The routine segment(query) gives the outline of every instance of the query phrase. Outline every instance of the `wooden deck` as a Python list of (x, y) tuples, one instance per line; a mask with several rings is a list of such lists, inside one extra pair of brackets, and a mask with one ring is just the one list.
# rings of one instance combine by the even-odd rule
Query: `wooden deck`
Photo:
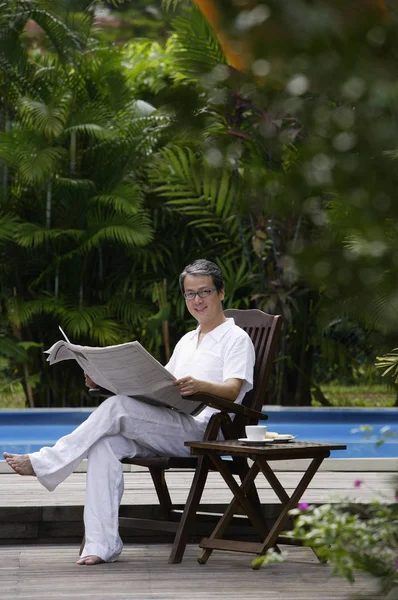
[(125, 598), (137, 600), (348, 600), (355, 594), (373, 600), (380, 598), (374, 581), (361, 573), (353, 586), (337, 576), (332, 576), (330, 567), (319, 563), (308, 548), (292, 548), (285, 563), (269, 566), (254, 572), (250, 567), (250, 558), (246, 555), (214, 552), (207, 565), (199, 565), (196, 560), (197, 546), (189, 546), (183, 561), (180, 565), (168, 565), (167, 558), (169, 549), (167, 545), (128, 545), (119, 560), (112, 564), (103, 564), (92, 567), (82, 567), (75, 564), (77, 555), (76, 549), (68, 545), (51, 546), (19, 546), (0, 548), (0, 569), (1, 587), (0, 596), (2, 600), (50, 600), (64, 598), (68, 600), (121, 600)]
[[(34, 477), (21, 477), (14, 473), (3, 463), (0, 475), (0, 544), (34, 541), (54, 542), (79, 541), (83, 533), (83, 509), (85, 498), (85, 472), (75, 472), (51, 494), (42, 487)], [(376, 499), (389, 503), (394, 501), (396, 492), (393, 488), (392, 473), (387, 471), (379, 472), (340, 472), (323, 470), (316, 474), (302, 500), (310, 503), (339, 502), (343, 497), (363, 503)], [(125, 490), (122, 502), (121, 516), (152, 516), (156, 513), (157, 500), (149, 473), (146, 469), (135, 467), (132, 471), (125, 472)], [(202, 501), (207, 508), (219, 512), (231, 500), (231, 493), (219, 475), (215, 473), (210, 473)], [(170, 471), (167, 476), (172, 498), (175, 503), (183, 506), (187, 496), (193, 473)], [(272, 521), (279, 512), (279, 501), (264, 479), (260, 476), (257, 480), (260, 499), (265, 506), (267, 514)], [(289, 495), (302, 475), (301, 471), (281, 472), (277, 474)], [(141, 542), (170, 540), (167, 538), (156, 538), (152, 532), (130, 532), (126, 532), (126, 540)], [(360, 487), (354, 487), (354, 481), (363, 481)]]
[[(381, 472), (369, 471), (335, 472), (321, 470), (316, 474), (302, 501), (318, 503), (327, 501), (336, 502), (343, 497), (365, 502), (375, 499), (387, 502), (393, 502), (395, 497), (392, 480), (393, 472), (385, 471)], [(74, 473), (54, 491), (50, 493), (42, 487), (34, 477), (19, 477), (7, 465), (7, 472), (0, 473), (0, 507), (15, 506), (78, 506), (84, 504), (85, 490), (85, 472)], [(152, 482), (147, 469), (135, 467), (133, 471), (124, 472), (125, 488), (122, 504), (151, 505), (157, 502)], [(231, 493), (220, 476), (211, 472), (202, 498), (205, 504), (223, 503), (230, 502)], [(184, 503), (191, 483), (193, 473), (170, 471), (166, 474), (173, 501), (177, 503)], [(303, 474), (302, 471), (278, 472), (278, 477), (288, 493), (292, 491)], [(256, 481), (262, 503), (269, 504), (274, 502), (278, 499), (263, 477), (259, 477)], [(354, 482), (359, 481), (363, 482), (359, 487), (355, 487)]]
[[(169, 541), (159, 544), (159, 539), (135, 532), (124, 535), (125, 547), (121, 557), (115, 564), (105, 564), (94, 567), (81, 567), (75, 564), (80, 540), (83, 532), (82, 519), (85, 490), (85, 472), (73, 473), (55, 492), (49, 493), (32, 477), (21, 477), (9, 471), (3, 463), (0, 473), (0, 600), (94, 599), (101, 600), (130, 598), (136, 600), (242, 600), (349, 600), (355, 594), (374, 600), (379, 599), (375, 582), (360, 573), (354, 586), (333, 575), (329, 566), (320, 564), (310, 549), (289, 547), (287, 562), (254, 571), (250, 568), (252, 555), (215, 551), (205, 566), (197, 563), (198, 545), (190, 544), (181, 565), (168, 565), (167, 560), (170, 549)], [(332, 471), (322, 470), (316, 476), (302, 500), (313, 503), (336, 501), (348, 497), (364, 503), (377, 498), (389, 503), (395, 499), (391, 472)], [(125, 490), (121, 511), (127, 510), (127, 505), (134, 504), (135, 513), (147, 516), (157, 503), (147, 470), (135, 468), (125, 473)], [(203, 500), (208, 507), (220, 508), (230, 500), (230, 492), (217, 474), (211, 473)], [(183, 504), (187, 495), (191, 478), (190, 474), (171, 472), (167, 475), (174, 501)], [(258, 478), (259, 493), (268, 513), (278, 509), (276, 499), (263, 478)], [(288, 492), (294, 489), (296, 482), (301, 476), (301, 470), (277, 473)], [(364, 482), (358, 489), (353, 485), (356, 479)]]

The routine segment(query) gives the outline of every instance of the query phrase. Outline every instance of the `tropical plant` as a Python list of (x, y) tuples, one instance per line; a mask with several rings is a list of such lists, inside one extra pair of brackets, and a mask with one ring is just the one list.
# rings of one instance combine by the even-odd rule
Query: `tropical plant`
[(352, 583), (355, 581), (355, 570), (362, 570), (379, 579), (382, 597), (394, 599), (398, 588), (398, 566), (397, 562), (398, 546), (398, 504), (387, 505), (380, 502), (373, 502), (366, 506), (350, 503), (330, 504), (292, 510), (291, 514), (296, 517), (291, 535), (303, 540), (304, 545), (313, 546), (320, 558), (331, 563), (335, 572)]
[[(274, 207), (275, 199), (281, 188), (284, 172), (297, 157), (292, 141), (300, 137), (300, 125), (286, 114), (281, 116), (273, 113), (268, 101), (251, 87), (252, 98), (248, 94), (248, 82), (231, 71), (217, 37), (199, 9), (183, 7), (173, 22), (174, 32), (169, 44), (171, 59), (175, 66), (174, 80), (191, 111), (177, 114), (182, 125), (176, 133), (173, 146), (162, 151), (156, 158), (151, 180), (157, 193), (167, 198), (167, 205), (184, 217), (188, 226), (199, 230), (206, 243), (210, 256), (218, 255), (220, 264), (230, 261), (230, 268), (245, 275), (233, 301), (243, 306), (248, 303), (268, 311), (282, 313), (286, 322), (283, 355), (294, 354), (294, 361), (279, 361), (279, 382), (276, 386), (278, 398), (289, 404), (311, 402), (310, 377), (301, 374), (311, 370), (310, 352), (304, 351), (310, 338), (309, 315), (315, 316), (316, 293), (305, 285), (293, 285), (288, 269), (282, 268), (281, 259), (289, 244), (297, 237), (299, 229), (309, 229), (300, 215), (278, 218)], [(286, 136), (285, 146), (270, 147), (262, 131), (268, 127), (275, 128)], [(193, 88), (197, 91), (194, 102), (190, 103), (189, 91)]]
[[(387, 378), (395, 384), (395, 388), (397, 388), (398, 380), (398, 348), (394, 348), (392, 351), (376, 358), (376, 367), (379, 369), (384, 369), (382, 376)], [(398, 393), (397, 393), (395, 404), (398, 407)]]
[[(332, 323), (361, 321), (362, 329), (378, 328), (384, 334), (395, 331), (395, 296), (391, 276), (395, 254), (394, 217), (388, 213), (395, 184), (391, 168), (395, 138), (393, 65), (394, 29), (365, 19), (352, 28), (339, 4), (330, 8), (327, 3), (281, 5), (270, 0), (269, 11), (261, 5), (246, 13), (240, 5), (228, 6), (216, 33), (193, 2), (164, 2), (179, 11), (169, 14), (174, 32), (165, 44), (133, 40), (123, 48), (106, 45), (95, 21), (95, 3), (56, 0), (50, 10), (43, 1), (0, 3), (0, 21), (6, 68), (1, 76), (2, 104), (0, 251), (8, 257), (1, 273), (2, 335), (19, 342), (53, 341), (59, 320), (74, 340), (106, 344), (137, 336), (161, 359), (187, 327), (177, 282), (181, 266), (201, 255), (218, 261), (226, 276), (227, 302), (234, 306), (255, 306), (284, 315), (285, 327), (274, 386), (276, 398), (286, 404), (310, 403), (314, 364), (320, 351), (334, 357), (345, 348), (331, 335)], [(33, 346), (25, 354), (26, 380), (43, 369)], [(44, 33), (40, 34), (41, 52), (25, 35), (27, 21), (36, 18)], [(241, 44), (242, 71), (231, 68), (232, 44)], [(57, 384), (47, 398), (55, 397)]]
[[(375, 500), (365, 504), (359, 499), (354, 501), (342, 499), (338, 502), (318, 505), (309, 505), (305, 501), (289, 512), (293, 519), (293, 528), (285, 533), (286, 536), (301, 540), (304, 546), (312, 547), (320, 560), (330, 563), (334, 573), (346, 578), (350, 583), (354, 583), (358, 570), (368, 573), (378, 581), (381, 597), (387, 600), (395, 600), (398, 589), (398, 496), (395, 501), (383, 500)], [(254, 567), (285, 561), (289, 553), (278, 554), (271, 548), (265, 555), (254, 560)], [(383, 430), (376, 445), (384, 443), (384, 438), (392, 436), (398, 432)], [(358, 489), (367, 484), (362, 480), (356, 479), (353, 486)], [(396, 496), (398, 482), (396, 476), (393, 482)], [(365, 426), (360, 429), (365, 432), (369, 429)]]
[[(123, 71), (121, 54), (101, 45), (87, 34), (81, 48), (79, 69), (75, 69), (73, 52), (69, 63), (64, 63), (61, 57), (49, 51), (32, 64), (29, 86), (18, 91), (13, 118), (0, 139), (0, 157), (3, 167), (3, 186), (1, 200), (0, 250), (6, 258), (1, 279), (3, 354), (19, 366), (31, 404), (52, 403), (58, 397), (63, 403), (80, 401), (80, 391), (73, 395), (74, 379), (45, 369), (37, 345), (44, 349), (56, 338), (57, 323), (61, 323), (73, 339), (104, 344), (115, 343), (142, 332), (143, 321), (153, 310), (150, 284), (135, 292), (145, 259), (140, 250), (154, 238), (149, 212), (144, 208), (145, 188), (145, 164), (161, 138), (166, 118), (148, 113), (147, 105), (140, 105), (132, 95)], [(24, 350), (22, 342), (31, 341)], [(32, 385), (40, 383), (35, 393)]]
[[(197, 2), (207, 14), (218, 15), (219, 29), (238, 45), (246, 63), (241, 72), (228, 67), (217, 37), (199, 23), (203, 16), (197, 9), (181, 9), (175, 23), (176, 63), (185, 80), (197, 82), (203, 102), (202, 108), (194, 107), (192, 121), (203, 119), (202, 149), (221, 170), (234, 164), (245, 195), (239, 206), (245, 205), (254, 251), (249, 247), (247, 262), (253, 284), (251, 298), (261, 307), (284, 314), (287, 329), (281, 355), (290, 359), (278, 362), (285, 371), (280, 378), (285, 386), (278, 396), (293, 403), (310, 402), (312, 364), (320, 349), (319, 336), (336, 320), (357, 321), (367, 331), (377, 330), (384, 335), (397, 335), (396, 294), (394, 281), (395, 229), (394, 177), (389, 176), (396, 138), (395, 45), (396, 24), (386, 22), (384, 13), (372, 2), (363, 7), (354, 26), (351, 20), (349, 3), (292, 3), (283, 7), (277, 2), (252, 7), (248, 12), (240, 6)], [(194, 210), (204, 210), (198, 203)]]

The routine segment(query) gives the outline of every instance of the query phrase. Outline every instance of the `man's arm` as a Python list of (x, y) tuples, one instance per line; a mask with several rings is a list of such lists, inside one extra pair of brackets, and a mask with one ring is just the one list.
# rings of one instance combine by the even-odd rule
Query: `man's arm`
[(189, 396), (198, 393), (206, 393), (221, 397), (234, 402), (238, 396), (242, 386), (243, 380), (236, 378), (227, 379), (222, 383), (213, 383), (206, 381), (196, 379), (190, 376), (188, 376), (175, 380), (174, 383), (179, 389), (182, 396)]

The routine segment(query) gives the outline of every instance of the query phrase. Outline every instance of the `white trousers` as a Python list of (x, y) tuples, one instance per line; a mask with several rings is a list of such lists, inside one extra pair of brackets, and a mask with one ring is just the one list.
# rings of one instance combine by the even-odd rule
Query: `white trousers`
[(108, 562), (115, 561), (121, 552), (123, 546), (118, 530), (118, 512), (124, 489), (122, 457), (146, 457), (159, 455), (178, 456), (189, 455), (189, 449), (184, 446), (184, 441), (202, 439), (207, 423), (170, 409), (149, 405), (129, 397), (118, 395), (107, 399), (79, 426), (71, 433), (59, 439), (53, 447), (44, 447), (39, 451), (29, 455), (33, 468), (40, 483), (50, 491), (54, 489), (71, 474), (84, 458), (88, 456), (86, 499), (84, 517), (86, 541), (82, 556), (95, 555)]

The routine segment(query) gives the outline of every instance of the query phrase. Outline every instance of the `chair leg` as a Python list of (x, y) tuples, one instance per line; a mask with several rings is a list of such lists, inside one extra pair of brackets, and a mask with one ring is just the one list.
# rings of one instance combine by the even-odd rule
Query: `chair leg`
[(162, 519), (167, 520), (169, 516), (170, 512), (172, 508), (172, 503), (167, 484), (165, 476), (165, 470), (161, 468), (149, 467), (149, 469), (154, 485), (159, 500), (160, 508), (160, 515)]
[(209, 470), (209, 459), (204, 456), (199, 457), (199, 458), (190, 490), (174, 540), (168, 562), (173, 564), (181, 562), (184, 554), (192, 524), (203, 493)]
[[(168, 562), (172, 564), (181, 562), (184, 554), (192, 524), (201, 499), (208, 474), (210, 465), (210, 459), (205, 456), (199, 456), (198, 461), (188, 497), (179, 524), (174, 540)], [(206, 428), (203, 440), (216, 440), (222, 424), (225, 420), (230, 420), (230, 416), (220, 412), (212, 415)]]

